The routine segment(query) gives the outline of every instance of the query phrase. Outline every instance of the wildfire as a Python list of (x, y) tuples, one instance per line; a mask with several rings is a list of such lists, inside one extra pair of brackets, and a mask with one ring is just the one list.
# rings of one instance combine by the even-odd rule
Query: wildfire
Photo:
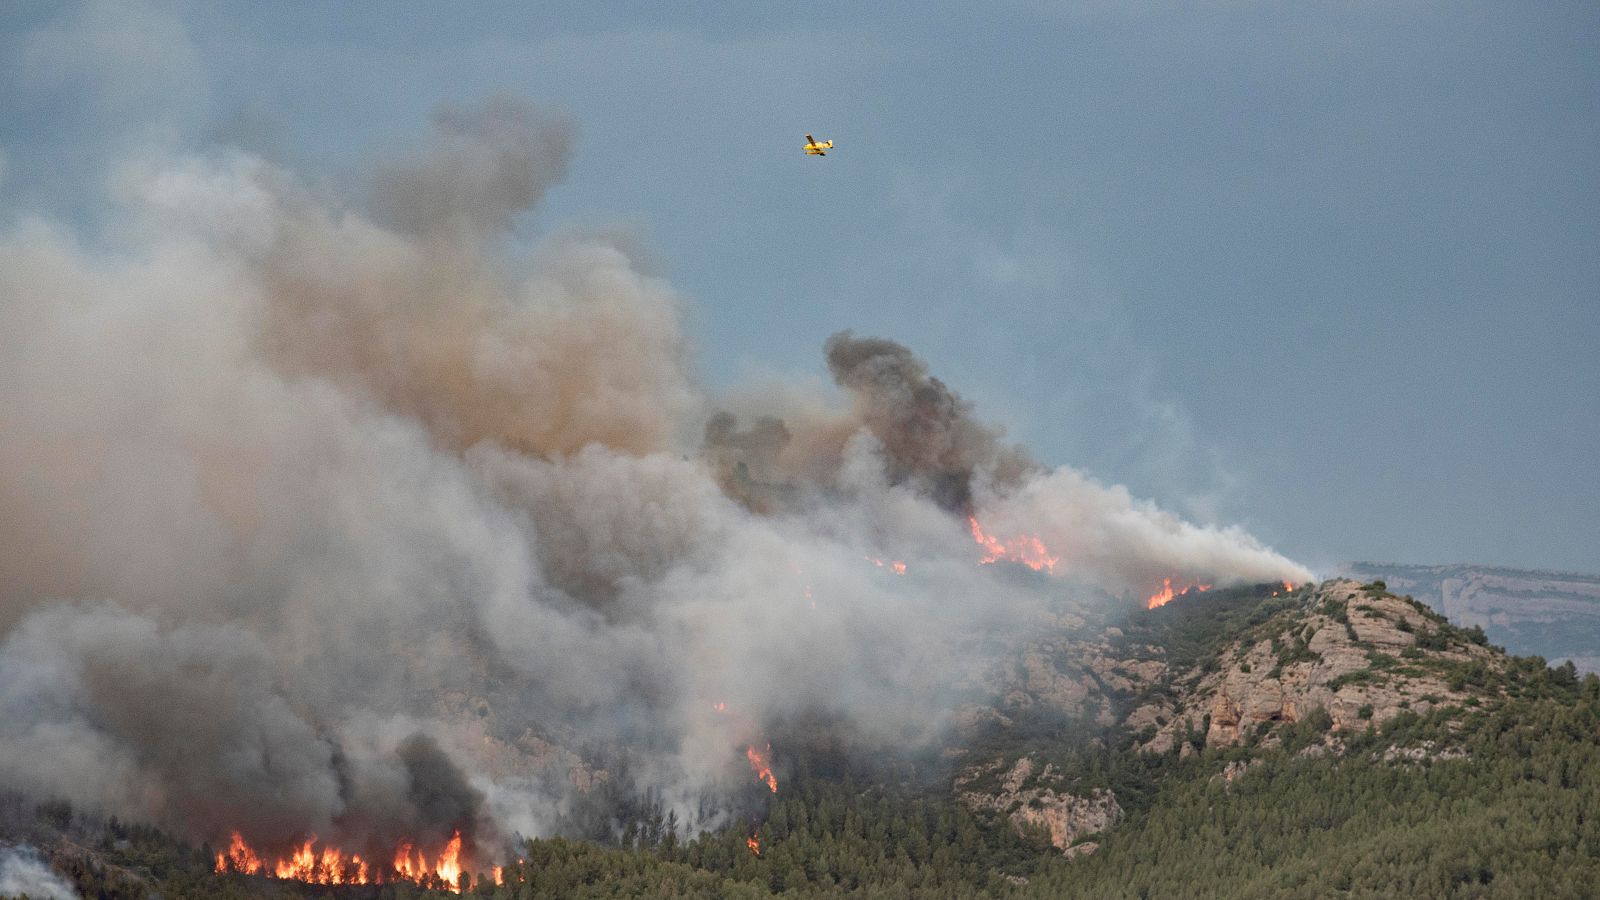
[(339, 848), (324, 847), (319, 855), (313, 848), (318, 838), (311, 834), (302, 846), (296, 847), (290, 857), (278, 861), (274, 867), (274, 876), (281, 879), (321, 884), (369, 884), (367, 863), (357, 855), (352, 855), (347, 859)]
[(713, 704), (713, 708), (716, 712), (721, 713), (727, 712), (727, 706), (726, 702), (720, 702), (720, 701)]
[(770, 743), (766, 747), (765, 753), (757, 751), (753, 744), (747, 746), (746, 753), (748, 759), (759, 780), (765, 783), (773, 793), (777, 793), (777, 783), (770, 766), (769, 759), (771, 751)]
[(235, 871), (246, 874), (255, 874), (261, 871), (263, 867), (261, 860), (245, 842), (239, 832), (235, 831), (231, 836), (230, 846), (226, 853), (218, 853), (216, 857), (216, 872), (226, 872), (231, 868)]
[(459, 831), (455, 832), (433, 866), (429, 866), (422, 852), (410, 841), (402, 841), (396, 850), (392, 869), (388, 872), (375, 871), (357, 854), (346, 855), (341, 849), (328, 846), (317, 849), (318, 837), (310, 834), (303, 844), (295, 845), (288, 856), (280, 858), (268, 867), (244, 840), (239, 832), (234, 831), (227, 851), (216, 855), (215, 871), (219, 873), (268, 874), (279, 879), (326, 885), (357, 884), (373, 884), (388, 881), (408, 881), (419, 883), (436, 879), (453, 891), (459, 892), (462, 841)]
[(747, 846), (754, 855), (759, 856), (761, 851), (759, 839), (757, 835), (753, 834), (746, 839)]
[(969, 516), (968, 521), (974, 540), (985, 550), (981, 563), (988, 564), (1001, 560), (1021, 563), (1036, 571), (1042, 570), (1053, 575), (1060, 556), (1052, 556), (1039, 538), (1031, 536), (1021, 536), (1012, 540), (1009, 544), (1003, 543), (993, 536), (985, 533), (975, 516)]
[(883, 568), (887, 567), (896, 575), (905, 575), (907, 570), (907, 564), (901, 561), (891, 561), (887, 563), (881, 559), (869, 556), (864, 558), (878, 567)]
[(1170, 578), (1164, 578), (1162, 590), (1151, 595), (1147, 601), (1147, 609), (1154, 609), (1164, 605), (1177, 597), (1210, 590), (1212, 586), (1208, 584), (1200, 584), (1188, 586), (1174, 592)]
[(461, 841), (460, 833), (456, 831), (431, 870), (423, 853), (415, 848), (411, 842), (404, 840), (396, 850), (393, 867), (405, 880), (420, 881), (431, 875), (436, 875), (450, 885), (458, 885), (461, 870), (460, 863)]
[[(498, 886), (503, 886), (507, 884), (507, 878), (506, 867), (502, 866), (496, 866), (492, 868), (491, 875), (493, 882)], [(513, 870), (512, 875), (519, 880), (521, 879), (520, 869), (518, 870)], [(516, 863), (519, 867), (526, 864), (526, 860), (519, 858)]]

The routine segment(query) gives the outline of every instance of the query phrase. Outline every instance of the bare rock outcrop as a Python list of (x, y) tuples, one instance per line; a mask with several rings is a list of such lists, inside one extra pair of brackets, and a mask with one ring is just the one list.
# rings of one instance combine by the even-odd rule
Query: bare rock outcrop
[(1422, 714), (1437, 706), (1464, 703), (1472, 693), (1449, 677), (1458, 664), (1500, 666), (1504, 663), (1488, 648), (1450, 637), (1450, 630), (1416, 603), (1350, 580), (1328, 582), (1308, 593), (1300, 610), (1273, 620), (1266, 629), (1228, 645), (1220, 655), (1221, 666), (1180, 684), (1179, 710), (1153, 702), (1134, 710), (1124, 721), (1136, 731), (1164, 718), (1169, 718), (1141, 748), (1148, 752), (1164, 752), (1202, 729), (1206, 746), (1228, 746), (1245, 740), (1251, 733), (1281, 723), (1295, 723), (1317, 708), (1330, 714), (1334, 731), (1367, 729), (1409, 709)]
[(1040, 771), (1032, 758), (1024, 757), (1017, 760), (1000, 778), (996, 790), (963, 789), (992, 777), (1004, 764), (997, 761), (970, 770), (957, 780), (958, 797), (973, 810), (987, 809), (1005, 813), (1019, 832), (1042, 831), (1048, 834), (1050, 843), (1070, 858), (1091, 853), (1099, 844), (1079, 839), (1106, 831), (1122, 819), (1123, 812), (1113, 793), (1104, 789), (1095, 789), (1081, 795), (1058, 790), (1060, 779), (1048, 763)]

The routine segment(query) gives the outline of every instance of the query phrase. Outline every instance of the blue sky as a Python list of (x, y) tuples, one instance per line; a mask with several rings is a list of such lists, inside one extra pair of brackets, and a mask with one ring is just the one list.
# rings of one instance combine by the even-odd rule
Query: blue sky
[[(581, 133), (570, 177), (522, 227), (530, 236), (555, 227), (630, 227), (691, 305), (689, 325), (704, 381), (715, 390), (764, 373), (823, 380), (822, 341), (843, 327), (900, 340), (1047, 462), (1073, 464), (1201, 520), (1240, 523), (1283, 552), (1320, 568), (1348, 559), (1483, 563), (1600, 571), (1600, 365), (1600, 53), (1600, 6), (1593, 3), (1352, 2), (834, 3), (482, 3), (236, 3), (64, 5), (23, 1), (0, 6), (0, 219), (42, 212), (93, 232), (114, 162), (149, 146), (194, 149), (233, 142), (334, 183), (422, 135), (432, 108), (508, 93), (570, 114)], [(825, 160), (798, 152), (806, 131), (839, 144)]]

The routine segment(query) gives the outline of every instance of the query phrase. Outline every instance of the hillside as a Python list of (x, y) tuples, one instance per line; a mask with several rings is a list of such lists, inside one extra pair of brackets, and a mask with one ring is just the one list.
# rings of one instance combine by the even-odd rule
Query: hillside
[(1580, 671), (1600, 672), (1600, 576), (1467, 565), (1422, 566), (1393, 563), (1357, 562), (1344, 567), (1350, 576), (1363, 581), (1382, 579), (1394, 590), (1410, 594), (1463, 627), (1481, 626), (1492, 642), (1515, 654), (1542, 656), (1556, 664), (1571, 659)]
[[(1583, 897), (1600, 881), (1600, 679), (1502, 653), (1477, 629), (1457, 628), (1425, 605), (1372, 582), (1332, 581), (1291, 591), (1272, 586), (1210, 591), (1112, 620), (1081, 611), (1046, 617), (1000, 640), (1008, 656), (972, 680), (971, 695), (944, 747), (891, 759), (851, 751), (849, 733), (821, 722), (792, 728), (775, 742), (786, 777), (776, 795), (756, 786), (750, 813), (718, 831), (686, 836), (649, 796), (629, 795), (621, 777), (599, 778), (590, 797), (613, 827), (592, 841), (551, 838), (526, 842), (522, 857), (499, 873), (467, 873), (468, 894), (484, 898), (664, 896), (987, 896), (1210, 897), (1341, 896)], [(443, 897), (442, 885), (313, 886), (255, 875), (215, 874), (213, 847), (192, 848), (152, 829), (11, 797), (0, 820), (0, 843), (37, 846), (84, 897)]]

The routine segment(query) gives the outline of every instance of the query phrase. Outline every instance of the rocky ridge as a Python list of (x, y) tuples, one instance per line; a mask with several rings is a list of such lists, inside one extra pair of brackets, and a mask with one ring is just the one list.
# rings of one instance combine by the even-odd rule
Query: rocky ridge
[[(1145, 756), (1174, 754), (1182, 760), (1205, 748), (1273, 748), (1279, 744), (1279, 729), (1311, 718), (1322, 740), (1300, 751), (1310, 755), (1343, 754), (1342, 736), (1375, 728), (1406, 712), (1425, 715), (1434, 710), (1476, 706), (1489, 697), (1508, 660), (1478, 629), (1458, 629), (1418, 600), (1389, 593), (1385, 584), (1338, 579), (1288, 591), (1270, 586), (1190, 600), (1191, 608), (1138, 612), (1120, 625), (1087, 626), (1037, 635), (988, 680), (993, 706), (970, 704), (957, 719), (967, 737), (1021, 732), (1040, 715), (1053, 715), (1089, 743), (1126, 746)], [(1048, 759), (1064, 759), (1056, 748), (999, 740), (990, 746), (1015, 748), (975, 752), (955, 780), (955, 794), (968, 808), (1003, 814), (1019, 832), (1037, 831), (1068, 856), (1094, 851), (1092, 836), (1115, 826), (1126, 813), (1117, 795), (1094, 778), (1070, 777)], [(1431, 747), (1393, 748), (1385, 760), (1400, 763), (1460, 758), (1458, 749)], [(1228, 783), (1247, 772), (1250, 762), (1234, 759), (1218, 775)], [(1189, 630), (1212, 635), (1212, 643), (1190, 641)], [(1214, 611), (1200, 604), (1225, 603)], [(1181, 623), (1161, 631), (1160, 623)]]
[(1134, 710), (1126, 720), (1130, 726), (1144, 728), (1160, 723), (1140, 748), (1146, 752), (1163, 752), (1189, 741), (1188, 735), (1203, 734), (1203, 747), (1239, 744), (1254, 730), (1269, 738), (1271, 725), (1296, 722), (1316, 708), (1330, 715), (1334, 732), (1375, 727), (1408, 709), (1423, 715), (1436, 706), (1472, 703), (1472, 673), (1502, 664), (1503, 657), (1454, 628), (1421, 604), (1351, 580), (1336, 580), (1306, 592), (1300, 608), (1277, 618), (1223, 649), (1217, 669), (1177, 679), (1175, 697), (1161, 697)]

